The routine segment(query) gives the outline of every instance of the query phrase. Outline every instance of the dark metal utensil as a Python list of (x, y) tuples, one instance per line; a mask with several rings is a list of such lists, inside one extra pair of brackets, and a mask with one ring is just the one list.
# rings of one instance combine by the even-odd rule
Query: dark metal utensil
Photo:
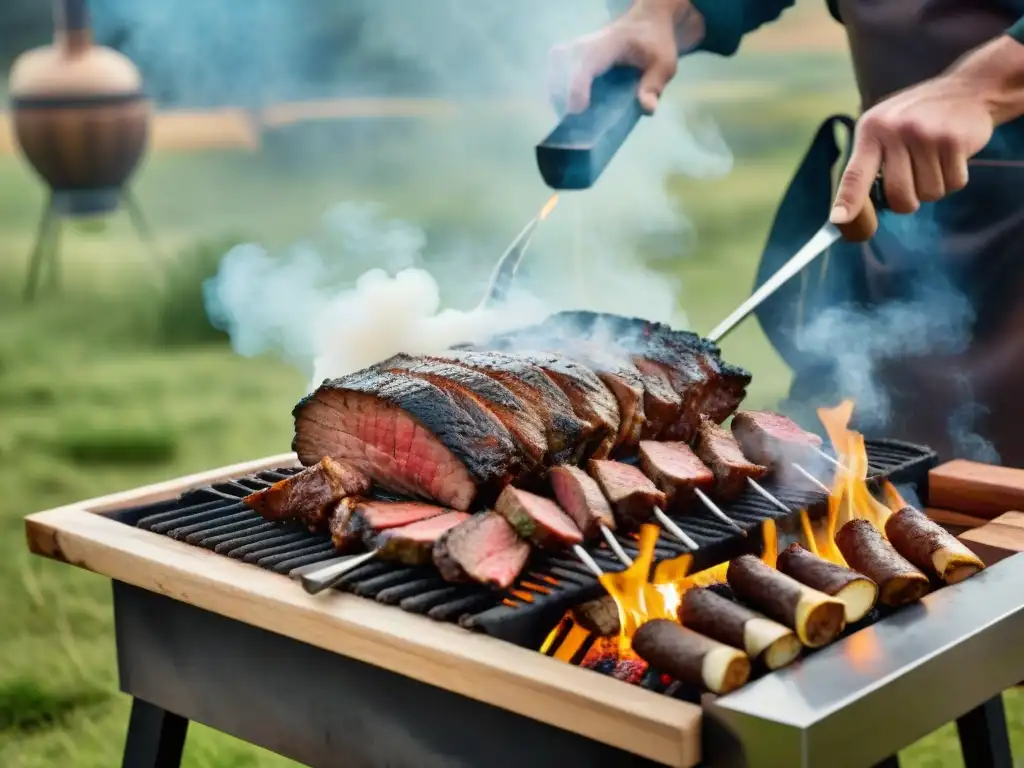
[(495, 268), (488, 287), (477, 310), (483, 309), (505, 299), (527, 249), (538, 226), (556, 206), (558, 197), (554, 195), (547, 202), (538, 214), (527, 224), (502, 255)]
[(576, 190), (590, 188), (599, 177), (644, 113), (636, 96), (642, 72), (632, 67), (619, 66), (613, 68), (592, 82), (590, 105), (584, 112), (566, 116), (558, 125), (536, 148), (537, 165), (546, 184), (556, 190)]

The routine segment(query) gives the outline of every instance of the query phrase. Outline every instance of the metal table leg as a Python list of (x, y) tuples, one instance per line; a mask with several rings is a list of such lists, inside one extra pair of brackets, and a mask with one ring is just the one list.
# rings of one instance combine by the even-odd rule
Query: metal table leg
[(122, 764), (122, 768), (176, 768), (180, 767), (188, 723), (188, 719), (166, 711), (139, 698), (133, 698), (133, 702)]
[(1002, 696), (1000, 695), (989, 700), (957, 720), (957, 726), (965, 768), (1013, 768), (1013, 763)]
[(898, 755), (893, 755), (876, 764), (873, 768), (900, 768), (900, 764)]

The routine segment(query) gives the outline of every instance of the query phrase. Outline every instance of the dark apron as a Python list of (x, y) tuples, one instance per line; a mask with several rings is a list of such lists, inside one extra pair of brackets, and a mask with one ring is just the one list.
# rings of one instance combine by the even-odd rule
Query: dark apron
[[(837, 244), (760, 308), (757, 316), (770, 341), (795, 374), (789, 397), (781, 407), (809, 427), (817, 426), (814, 408), (851, 396), (858, 402), (856, 426), (869, 435), (894, 437), (932, 445), (944, 457), (967, 457), (1024, 467), (1024, 261), (1024, 120), (1001, 127), (988, 147), (971, 162), (968, 188), (909, 216), (883, 213), (878, 234), (868, 245)], [(838, 0), (833, 4), (847, 30), (864, 110), (892, 93), (939, 74), (966, 52), (1003, 33), (1024, 11), (1015, 0)], [(852, 119), (838, 116), (824, 122), (781, 203), (757, 274), (757, 286), (774, 273), (827, 219), (834, 190), (833, 179), (845, 161)]]

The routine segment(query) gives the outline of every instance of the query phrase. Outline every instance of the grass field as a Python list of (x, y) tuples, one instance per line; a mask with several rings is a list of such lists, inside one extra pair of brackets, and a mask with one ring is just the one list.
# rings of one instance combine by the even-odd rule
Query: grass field
[[(37, 184), (18, 159), (0, 158), (0, 488), (0, 730), (0, 766), (99, 768), (119, 763), (129, 704), (117, 688), (108, 581), (27, 555), (21, 519), (27, 513), (71, 501), (284, 450), (290, 441), (290, 408), (306, 387), (303, 375), (271, 357), (244, 359), (204, 326), (199, 286), (229, 242), (238, 237), (288, 244), (310, 233), (323, 210), (342, 199), (378, 199), (391, 212), (422, 224), (433, 242), (453, 242), (456, 233), (469, 233), (484, 253), (496, 253), (534, 209), (536, 190), (526, 182), (508, 182), (498, 170), (431, 156), (450, 126), (429, 124), (394, 131), (318, 129), (267, 145), (263, 151), (151, 156), (139, 178), (136, 190), (157, 229), (163, 253), (175, 256), (171, 267), (153, 265), (121, 217), (101, 231), (67, 226), (64, 239), (65, 271), (62, 292), (26, 307), (19, 297), (24, 265), (41, 199)], [(711, 327), (746, 294), (776, 200), (818, 119), (838, 108), (850, 109), (851, 88), (828, 86), (835, 59), (809, 59), (788, 82), (783, 99), (766, 86), (761, 97), (740, 102), (721, 97), (712, 108), (737, 156), (733, 173), (720, 180), (672, 179), (675, 206), (693, 221), (698, 244), (685, 254), (682, 244), (639, 245), (635, 254), (681, 282), (678, 303), (698, 330)], [(751, 402), (769, 405), (786, 391), (786, 373), (753, 324), (748, 324), (726, 343), (726, 355), (756, 372)], [(191, 768), (270, 767), (291, 763), (199, 726), (191, 727), (184, 763)], [(906, 750), (904, 765), (918, 768), (961, 765), (950, 726)], [(1015, 691), (1008, 695), (1014, 744), (1024, 755), (1024, 703)], [(776, 64), (767, 57), (747, 67), (767, 78)], [(497, 206), (480, 203), (481, 195), (500, 196), (512, 220)], [(492, 257), (470, 269), (485, 274)]]

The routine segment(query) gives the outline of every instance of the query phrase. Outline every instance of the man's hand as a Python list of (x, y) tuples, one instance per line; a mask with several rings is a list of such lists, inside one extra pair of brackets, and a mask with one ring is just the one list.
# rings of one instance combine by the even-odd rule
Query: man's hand
[(643, 72), (637, 98), (645, 112), (654, 113), (664, 88), (675, 74), (679, 55), (695, 46), (704, 37), (703, 18), (692, 6), (689, 0), (636, 0), (629, 11), (599, 31), (552, 50), (550, 59), (551, 89), (570, 113), (578, 113), (588, 108), (592, 81), (617, 64), (631, 65)]
[(1004, 36), (975, 51), (943, 75), (893, 95), (866, 112), (858, 122), (852, 156), (842, 178), (831, 215), (833, 224), (851, 223), (862, 211), (878, 172), (883, 171), (885, 193), (890, 207), (897, 213), (914, 213), (922, 202), (932, 202), (963, 188), (968, 183), (968, 160), (987, 145), (996, 126), (1024, 114), (1024, 45)]

